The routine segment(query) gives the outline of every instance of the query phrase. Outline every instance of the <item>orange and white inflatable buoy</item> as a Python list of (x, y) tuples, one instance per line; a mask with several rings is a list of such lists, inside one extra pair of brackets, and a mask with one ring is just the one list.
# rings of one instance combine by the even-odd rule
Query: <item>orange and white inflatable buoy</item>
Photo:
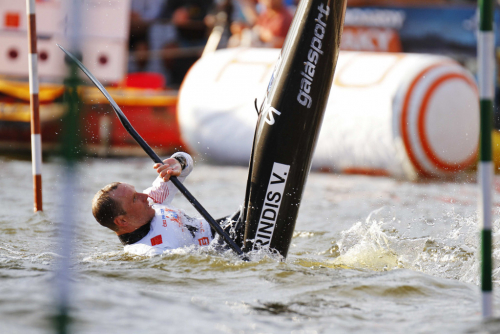
[[(335, 76), (313, 160), (313, 168), (338, 172), (355, 172), (379, 175), (389, 175), (414, 179), (419, 176), (439, 176), (448, 175), (464, 170), (475, 162), (478, 147), (479, 129), (479, 103), (476, 84), (470, 72), (449, 57), (419, 54), (344, 52), (340, 52)], [(179, 96), (178, 115), (183, 139), (193, 151), (203, 158), (220, 163), (248, 165), (257, 116), (254, 104), (255, 97), (261, 104), (279, 53), (278, 49), (225, 49), (201, 58), (193, 67), (185, 78)]]

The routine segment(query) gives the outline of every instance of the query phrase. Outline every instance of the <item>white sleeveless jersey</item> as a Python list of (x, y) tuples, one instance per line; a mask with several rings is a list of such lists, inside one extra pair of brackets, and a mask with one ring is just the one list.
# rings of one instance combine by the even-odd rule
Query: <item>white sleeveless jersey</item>
[[(124, 246), (125, 252), (137, 255), (146, 255), (150, 256), (164, 253), (165, 251), (187, 246), (205, 246), (209, 245), (213, 238), (209, 224), (202, 218), (194, 218), (187, 216), (182, 210), (169, 206), (178, 190), (171, 182), (164, 182), (159, 176), (153, 183), (152, 187), (148, 188), (143, 192), (149, 195), (149, 199), (152, 206), (156, 213), (151, 223), (151, 227), (149, 232), (144, 238), (133, 244)], [(179, 177), (179, 181), (183, 182), (193, 169), (193, 161), (190, 155), (182, 152), (178, 152), (171, 157), (182, 155), (186, 161), (186, 166)]]

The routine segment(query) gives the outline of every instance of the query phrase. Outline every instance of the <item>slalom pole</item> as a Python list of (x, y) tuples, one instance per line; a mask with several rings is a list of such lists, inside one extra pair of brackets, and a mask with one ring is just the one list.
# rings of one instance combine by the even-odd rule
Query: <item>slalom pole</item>
[(60, 227), (58, 233), (58, 243), (60, 255), (59, 262), (56, 271), (56, 313), (54, 326), (57, 334), (66, 334), (70, 332), (71, 318), (70, 312), (71, 278), (71, 257), (75, 225), (74, 212), (76, 212), (77, 205), (74, 199), (76, 194), (78, 194), (78, 180), (77, 163), (82, 151), (81, 148), (81, 141), (79, 137), (79, 120), (78, 115), (79, 99), (77, 88), (79, 81), (77, 74), (77, 69), (75, 65), (70, 64), (70, 74), (64, 81), (65, 87), (64, 100), (67, 106), (67, 111), (63, 119), (61, 142), (61, 152), (64, 162), (62, 174), (63, 178), (60, 203), (61, 218)]
[[(80, 82), (77, 67), (71, 62), (67, 62), (68, 68), (67, 76), (64, 81), (64, 101), (67, 107), (66, 113), (63, 117), (62, 132), (60, 139), (61, 147), (61, 155), (63, 159), (62, 174), (63, 181), (60, 193), (60, 221), (58, 233), (58, 252), (60, 256), (55, 271), (55, 290), (56, 288), (54, 327), (56, 334), (69, 334), (72, 330), (71, 304), (72, 286), (72, 272), (71, 268), (72, 262), (73, 240), (75, 236), (75, 213), (77, 209), (77, 204), (75, 200), (79, 193), (78, 161), (82, 154), (82, 143), (79, 130), (80, 124), (78, 111), (80, 104), (77, 88)], [(81, 0), (70, 0), (68, 5), (69, 29), (65, 36), (70, 43), (72, 52), (79, 52), (81, 36)]]
[[(81, 69), (108, 100), (123, 126), (126, 130), (143, 149), (145, 152), (154, 162), (162, 164), (164, 163), (158, 156), (137, 132), (133, 127), (119, 107), (104, 87), (80, 61), (69, 52), (59, 45), (57, 46)], [(206, 210), (187, 189), (175, 176), (171, 176), (170, 180), (188, 200), (202, 216), (228, 244), (238, 255), (242, 256), (242, 260), (249, 261), (249, 258), (245, 256), (241, 249), (220, 226)]]
[(28, 34), (29, 56), (29, 78), (30, 100), (30, 110), (32, 166), (34, 190), (34, 212), (43, 211), (42, 202), (42, 185), (41, 168), (42, 164), (41, 139), (41, 132), (39, 112), (39, 92), (38, 69), (37, 39), (36, 26), (35, 0), (26, 0), (27, 10)]
[(479, 26), (477, 51), (478, 55), (478, 77), (480, 96), (480, 142), (478, 174), (478, 180), (480, 184), (479, 220), (482, 224), (481, 239), (481, 253), (482, 251), (481, 270), (482, 310), (482, 315), (484, 319), (493, 317), (492, 268), (492, 192), (491, 185), (493, 181), (492, 142), (491, 134), (492, 130), (494, 89), (495, 85), (495, 62), (494, 58), (495, 50), (495, 43), (493, 27), (493, 21), (494, 5), (493, 0), (478, 0), (479, 14)]

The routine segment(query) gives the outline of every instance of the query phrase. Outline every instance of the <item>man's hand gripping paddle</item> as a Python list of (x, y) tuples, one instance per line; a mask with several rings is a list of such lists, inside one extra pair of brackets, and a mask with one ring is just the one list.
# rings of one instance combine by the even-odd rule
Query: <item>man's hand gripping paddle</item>
[[(60, 49), (70, 58), (75, 62), (77, 66), (81, 69), (108, 100), (123, 126), (127, 131), (144, 150), (154, 162), (162, 164), (164, 163), (132, 126), (124, 114), (116, 103), (103, 86), (79, 60), (61, 46), (57, 44)], [(175, 176), (171, 176), (170, 180), (205, 219), (223, 238), (237, 254), (241, 256), (244, 261), (249, 261), (240, 248), (215, 221), (203, 207), (194, 197)]]

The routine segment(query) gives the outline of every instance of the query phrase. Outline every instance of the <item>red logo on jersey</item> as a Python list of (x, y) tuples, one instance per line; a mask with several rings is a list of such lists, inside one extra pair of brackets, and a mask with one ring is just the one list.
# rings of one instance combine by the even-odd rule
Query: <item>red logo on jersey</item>
[(205, 246), (209, 244), (209, 239), (207, 237), (203, 237), (203, 238), (198, 239), (200, 246)]
[(163, 220), (163, 227), (167, 227), (167, 221), (165, 220)]
[(157, 245), (162, 244), (162, 236), (160, 235), (158, 235), (152, 238), (151, 239), (151, 245), (153, 246)]

